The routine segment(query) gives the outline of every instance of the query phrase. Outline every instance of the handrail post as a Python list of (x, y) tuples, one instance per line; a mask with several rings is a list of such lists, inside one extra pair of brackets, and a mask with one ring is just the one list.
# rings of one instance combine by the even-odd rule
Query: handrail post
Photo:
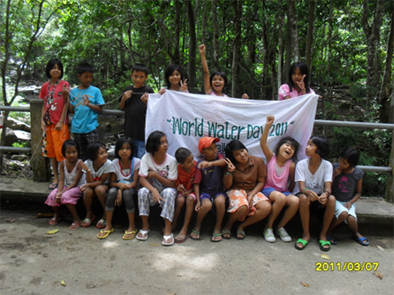
[[(392, 140), (390, 157), (389, 161), (389, 165), (392, 169), (391, 173), (388, 178), (387, 180), (387, 184), (385, 197), (386, 201), (391, 202), (389, 203), (394, 203), (394, 130), (392, 133)], [(389, 121), (390, 123), (394, 123), (394, 90), (391, 95), (391, 100), (389, 112)], [(394, 78), (393, 80), (393, 87), (394, 85)]]
[(30, 162), (33, 172), (33, 180), (39, 182), (46, 182), (50, 180), (51, 175), (51, 171), (49, 165), (49, 158), (44, 157), (41, 155), (42, 145), (42, 136), (43, 132), (41, 128), (41, 117), (43, 101), (42, 99), (32, 99), (30, 102), (31, 128), (31, 148), (32, 156)]

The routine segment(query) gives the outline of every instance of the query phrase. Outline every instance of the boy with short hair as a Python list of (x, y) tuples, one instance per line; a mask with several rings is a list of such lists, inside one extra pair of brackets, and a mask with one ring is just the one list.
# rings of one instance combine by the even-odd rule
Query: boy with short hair
[(331, 244), (338, 244), (331, 235), (331, 230), (344, 221), (348, 223), (349, 227), (354, 234), (353, 239), (363, 246), (368, 246), (369, 242), (367, 238), (363, 237), (358, 231), (357, 217), (355, 212), (356, 208), (355, 202), (360, 198), (362, 189), (362, 181), (364, 172), (360, 169), (356, 167), (359, 160), (359, 153), (357, 149), (353, 148), (348, 148), (341, 152), (338, 162), (333, 164), (333, 177), (332, 194), (336, 197), (335, 218), (330, 225), (327, 235), (328, 233), (327, 239), (330, 240)]
[(194, 160), (192, 152), (188, 149), (182, 147), (177, 149), (175, 153), (175, 157), (178, 163), (177, 167), (178, 171), (178, 177), (176, 183), (176, 188), (178, 193), (176, 199), (175, 210), (172, 228), (175, 229), (177, 221), (184, 204), (186, 203), (184, 222), (181, 230), (175, 239), (175, 243), (183, 243), (188, 239), (189, 235), (187, 235), (189, 225), (193, 212), (194, 205), (196, 201), (196, 196), (194, 190), (193, 183), (196, 171), (196, 161)]
[(154, 93), (153, 89), (145, 84), (145, 82), (148, 78), (148, 68), (143, 64), (136, 64), (132, 67), (131, 74), (131, 78), (134, 84), (126, 87), (122, 96), (119, 101), (120, 103), (120, 109), (125, 111), (124, 136), (132, 138), (134, 145), (134, 156), (141, 158), (145, 153), (145, 124), (147, 108), (148, 93)]
[(82, 63), (78, 65), (77, 75), (80, 81), (80, 85), (70, 91), (70, 97), (69, 112), (74, 114), (72, 122), (72, 132), (75, 140), (79, 145), (81, 153), (81, 157), (84, 162), (87, 158), (86, 151), (87, 147), (90, 142), (98, 141), (98, 129), (97, 131), (98, 124), (97, 119), (98, 113), (102, 111), (102, 107), (105, 103), (101, 93), (98, 88), (91, 85), (93, 78), (93, 67), (87, 63)]

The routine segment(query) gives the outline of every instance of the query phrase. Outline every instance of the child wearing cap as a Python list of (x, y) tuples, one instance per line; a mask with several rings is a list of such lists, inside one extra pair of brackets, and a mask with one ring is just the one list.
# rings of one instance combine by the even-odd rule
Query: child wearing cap
[(223, 169), (227, 165), (223, 156), (224, 155), (219, 154), (216, 146), (216, 142), (219, 142), (219, 138), (203, 137), (199, 140), (198, 149), (202, 156), (197, 163), (197, 167), (194, 180), (194, 190), (197, 200), (195, 209), (198, 213), (195, 225), (190, 236), (192, 239), (199, 240), (201, 239), (200, 230), (202, 221), (206, 215), (212, 208), (213, 203), (216, 210), (216, 223), (213, 234), (211, 238), (211, 242), (219, 242), (222, 240), (221, 233), (221, 226), (225, 212), (226, 195), (223, 190)]

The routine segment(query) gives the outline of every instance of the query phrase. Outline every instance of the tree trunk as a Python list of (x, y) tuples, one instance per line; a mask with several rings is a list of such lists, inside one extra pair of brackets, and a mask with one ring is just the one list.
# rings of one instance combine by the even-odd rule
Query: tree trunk
[[(278, 69), (277, 90), (278, 90), (285, 80), (283, 76), (282, 77), (283, 71), (283, 63), (284, 43), (284, 34), (285, 22), (285, 18), (283, 14), (281, 14), (280, 17), (280, 24), (279, 37), (278, 44), (279, 42), (278, 59)], [(276, 99), (279, 99), (279, 96), (277, 96)]]
[(176, 25), (175, 34), (174, 46), (173, 63), (180, 65), (180, 49), (179, 45), (181, 26), (181, 22), (180, 18), (181, 12), (181, 2), (179, 1), (175, 1), (176, 14), (175, 19), (175, 27)]
[(240, 97), (239, 83), (238, 83), (240, 55), (241, 41), (241, 27), (242, 19), (241, 21), (242, 15), (242, 0), (234, 0), (233, 4), (234, 8), (234, 32), (235, 36), (233, 42), (233, 49), (232, 72), (232, 97)]
[[(315, 24), (316, 4), (316, 0), (310, 0), (309, 3), (309, 12), (308, 31), (306, 49), (306, 64), (308, 68), (310, 74), (312, 71), (312, 51), (313, 37)], [(310, 82), (311, 81), (310, 77), (308, 77)]]
[[(390, 84), (392, 69), (392, 64), (394, 49), (394, 8), (391, 14), (391, 22), (389, 38), (387, 46), (387, 52), (384, 75), (382, 82), (379, 96), (379, 100), (382, 107), (380, 109), (380, 122), (388, 122), (389, 116), (390, 104), (389, 100), (390, 90)], [(394, 94), (394, 87), (392, 91)]]
[(362, 23), (364, 32), (366, 36), (367, 42), (368, 53), (367, 54), (368, 61), (367, 62), (367, 80), (366, 84), (367, 88), (367, 95), (370, 100), (374, 99), (378, 91), (377, 87), (380, 83), (379, 82), (379, 67), (378, 50), (380, 42), (380, 28), (382, 24), (382, 19), (384, 11), (384, 0), (377, 0), (374, 14), (373, 23), (371, 27), (368, 22), (369, 14), (369, 0), (363, 0), (363, 10)]
[(203, 5), (202, 12), (203, 10), (202, 25), (202, 35), (201, 40), (202, 44), (205, 44), (206, 42), (206, 22), (207, 18), (206, 3), (208, 2), (204, 1), (203, 0)]
[(295, 0), (287, 0), (288, 6), (288, 21), (290, 25), (291, 43), (292, 56), (293, 62), (295, 62), (299, 61), (299, 50), (298, 35), (297, 22), (296, 11)]
[(220, 71), (220, 67), (218, 58), (219, 52), (219, 44), (218, 39), (219, 33), (217, 17), (217, 0), (212, 0), (212, 15), (213, 35), (213, 47), (214, 53), (213, 51), (214, 67), (215, 69)]
[(196, 41), (195, 22), (192, 4), (191, 5), (191, 1), (187, 1), (186, 6), (187, 4), (187, 9), (189, 28), (189, 36), (190, 40), (189, 51), (188, 74), (188, 78), (187, 85), (188, 83), (188, 88), (193, 91), (194, 87), (194, 83), (196, 70)]

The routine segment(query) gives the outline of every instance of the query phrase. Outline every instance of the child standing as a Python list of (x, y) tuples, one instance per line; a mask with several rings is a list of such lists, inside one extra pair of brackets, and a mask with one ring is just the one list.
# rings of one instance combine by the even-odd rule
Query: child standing
[(309, 230), (310, 212), (310, 208), (318, 215), (322, 214), (319, 210), (325, 208), (323, 219), (323, 223), (319, 238), (320, 251), (329, 251), (331, 245), (326, 236), (334, 214), (335, 206), (335, 197), (331, 194), (332, 176), (332, 166), (330, 162), (323, 159), (328, 157), (330, 151), (328, 142), (326, 138), (318, 136), (312, 136), (309, 140), (306, 149), (306, 154), (309, 158), (299, 161), (296, 167), (296, 174), (295, 179), (299, 184), (300, 193), (298, 194), (300, 201), (300, 209), (299, 209), (303, 230), (303, 234), (302, 238), (298, 239), (295, 245), (295, 249), (302, 250), (309, 244), (310, 236)]
[[(105, 145), (100, 142), (97, 141), (89, 143), (87, 150), (88, 159), (84, 162), (83, 166), (86, 176), (87, 183), (80, 188), (83, 192), (84, 202), (86, 209), (86, 216), (82, 223), (82, 227), (89, 227), (96, 218), (92, 211), (92, 202), (94, 197), (97, 197), (103, 208), (104, 211), (105, 207), (110, 177), (114, 170), (111, 162), (108, 158), (108, 154)], [(96, 227), (100, 229), (105, 228), (106, 224), (106, 220), (105, 211), (103, 212), (103, 217), (97, 222)]]
[(315, 93), (312, 88), (310, 88), (308, 83), (309, 77), (309, 73), (307, 65), (303, 62), (296, 62), (292, 64), (292, 65), (289, 71), (288, 78), (288, 84), (284, 84), (280, 87), (278, 92), (279, 96), (279, 100), (284, 100), (296, 97), (303, 95), (307, 93)]
[(125, 240), (129, 240), (135, 238), (136, 232), (134, 218), (135, 209), (134, 200), (138, 183), (138, 173), (140, 162), (140, 158), (133, 157), (134, 153), (134, 147), (132, 139), (127, 137), (122, 137), (116, 142), (115, 151), (116, 158), (112, 162), (114, 173), (111, 174), (110, 181), (110, 189), (107, 197), (105, 210), (106, 212), (106, 227), (99, 232), (97, 236), (100, 239), (105, 239), (110, 234), (114, 232), (112, 225), (112, 219), (114, 210), (114, 206), (119, 206), (124, 202), (129, 221), (129, 226), (122, 238)]
[(73, 222), (69, 228), (71, 230), (78, 230), (81, 226), (81, 222), (76, 209), (76, 205), (80, 197), (82, 197), (82, 192), (80, 188), (85, 182), (85, 176), (82, 171), (82, 162), (78, 157), (78, 144), (72, 140), (66, 140), (62, 146), (62, 153), (65, 158), (60, 164), (60, 181), (57, 189), (52, 190), (45, 203), (53, 208), (55, 215), (49, 222), (50, 225), (56, 225), (61, 218), (59, 208), (62, 204), (66, 205), (74, 219)]
[[(199, 47), (203, 69), (204, 75), (204, 82), (205, 94), (209, 95), (227, 97), (229, 96), (223, 93), (227, 85), (227, 77), (225, 73), (218, 71), (214, 71), (210, 77), (208, 65), (206, 59), (205, 52), (206, 48), (204, 44), (201, 44)], [(245, 92), (242, 96), (243, 99), (248, 99), (249, 97)]]
[(41, 127), (44, 132), (43, 148), (42, 155), (51, 159), (51, 163), (54, 175), (54, 181), (49, 186), (50, 190), (58, 187), (59, 180), (58, 173), (58, 162), (64, 161), (64, 157), (61, 152), (63, 143), (70, 138), (67, 121), (68, 121), (67, 110), (69, 95), (69, 86), (68, 82), (61, 80), (63, 76), (63, 65), (59, 59), (52, 59), (47, 63), (46, 70), (46, 75), (50, 80), (41, 87), (39, 98), (44, 99), (41, 118)]
[(181, 230), (178, 235), (175, 239), (175, 243), (182, 243), (186, 241), (189, 236), (187, 235), (188, 229), (189, 224), (192, 216), (194, 205), (196, 201), (196, 196), (194, 192), (193, 183), (195, 175), (196, 169), (196, 163), (194, 160), (192, 152), (186, 148), (178, 148), (175, 153), (175, 157), (178, 163), (177, 169), (178, 171), (178, 178), (176, 182), (176, 186), (178, 193), (176, 200), (174, 219), (172, 228), (174, 229), (179, 216), (182, 209), (186, 201), (186, 208), (185, 212), (184, 223)]
[(134, 148), (134, 156), (141, 159), (145, 152), (145, 123), (147, 108), (148, 93), (154, 93), (153, 89), (145, 84), (145, 83), (148, 78), (148, 68), (143, 64), (135, 64), (131, 71), (131, 78), (134, 85), (128, 86), (125, 89), (120, 101), (120, 109), (125, 111), (124, 136), (129, 137), (133, 140)]
[(166, 87), (161, 88), (159, 92), (160, 94), (164, 94), (166, 90), (166, 89), (176, 91), (188, 92), (187, 85), (187, 78), (186, 80), (184, 76), (184, 72), (182, 69), (179, 65), (174, 64), (168, 66), (165, 71), (165, 77)]
[(230, 201), (228, 211), (230, 215), (227, 222), (222, 231), (223, 238), (230, 239), (231, 235), (231, 226), (239, 219), (242, 223), (238, 226), (236, 238), (241, 240), (246, 237), (244, 229), (248, 226), (256, 223), (265, 218), (271, 211), (271, 205), (270, 200), (260, 191), (263, 189), (267, 173), (264, 161), (260, 158), (254, 156), (250, 156), (245, 146), (239, 140), (233, 140), (227, 144), (225, 149), (226, 155), (227, 170), (223, 178), (223, 183)]
[(79, 144), (81, 152), (81, 157), (84, 161), (88, 158), (86, 153), (87, 147), (90, 142), (98, 141), (98, 129), (97, 131), (98, 124), (97, 119), (98, 113), (102, 111), (102, 107), (105, 103), (99, 89), (91, 85), (93, 78), (93, 67), (87, 63), (83, 63), (78, 66), (78, 78), (80, 81), (79, 87), (72, 89), (70, 93), (69, 113), (75, 113), (72, 122), (72, 131), (75, 141)]
[(203, 137), (199, 140), (198, 149), (203, 158), (198, 161), (194, 182), (194, 190), (197, 200), (195, 211), (197, 211), (197, 219), (191, 234), (190, 237), (195, 240), (200, 240), (201, 238), (200, 232), (201, 224), (204, 218), (214, 205), (216, 209), (216, 223), (211, 240), (213, 242), (220, 242), (222, 239), (221, 227), (225, 211), (226, 195), (223, 191), (223, 168), (227, 165), (222, 154), (218, 153), (216, 142), (219, 142), (219, 138)]
[(137, 236), (137, 240), (147, 240), (149, 231), (149, 219), (150, 207), (159, 204), (162, 209), (160, 216), (164, 219), (165, 223), (164, 234), (162, 244), (164, 246), (170, 246), (174, 244), (173, 234), (171, 232), (171, 224), (173, 220), (174, 214), (176, 192), (175, 185), (177, 177), (177, 163), (174, 157), (167, 154), (168, 146), (168, 142), (165, 134), (160, 131), (154, 131), (149, 136), (147, 140), (146, 149), (148, 153), (143, 156), (141, 163), (139, 172), (141, 188), (138, 193), (138, 199), (139, 213), (141, 217), (143, 225)]
[(365, 173), (360, 169), (356, 167), (359, 159), (359, 153), (357, 149), (353, 148), (346, 148), (340, 155), (338, 163), (333, 164), (333, 171), (334, 169), (332, 192), (336, 199), (335, 216), (328, 231), (328, 235), (327, 239), (333, 244), (337, 243), (333, 237), (331, 237), (331, 231), (338, 225), (344, 221), (348, 223), (349, 227), (354, 234), (353, 239), (357, 241), (360, 245), (367, 246), (369, 245), (369, 241), (358, 232), (358, 228), (355, 202), (361, 197), (363, 174)]
[(296, 160), (299, 147), (299, 143), (294, 139), (290, 137), (286, 137), (281, 139), (276, 146), (274, 154), (267, 144), (267, 140), (269, 131), (274, 122), (274, 116), (267, 116), (264, 130), (260, 141), (260, 145), (266, 158), (267, 164), (267, 180), (262, 192), (266, 196), (273, 202), (272, 210), (268, 218), (263, 234), (266, 241), (271, 242), (276, 241), (273, 231), (273, 224), (276, 218), (282, 210), (284, 206), (288, 207), (277, 227), (276, 234), (285, 242), (291, 242), (291, 238), (288, 234), (284, 227), (294, 216), (297, 212), (299, 208), (299, 198), (291, 194), (295, 185), (294, 178), (296, 165), (292, 160)]

